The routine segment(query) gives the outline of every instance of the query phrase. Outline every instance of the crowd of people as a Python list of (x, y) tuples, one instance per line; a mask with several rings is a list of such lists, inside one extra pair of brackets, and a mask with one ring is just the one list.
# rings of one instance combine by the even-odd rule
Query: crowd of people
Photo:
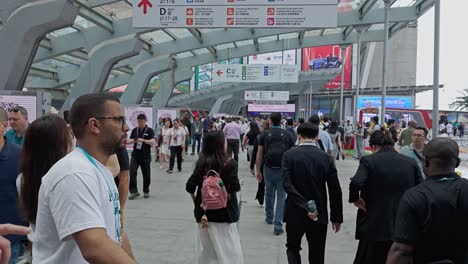
[[(29, 124), (27, 111), (19, 106), (8, 112), (0, 108), (0, 159), (0, 247), (1, 263), (105, 263), (136, 263), (124, 226), (126, 200), (138, 198), (137, 170), (141, 168), (143, 179), (143, 198), (150, 197), (152, 150), (156, 150), (155, 159), (160, 161), (160, 170), (164, 170), (165, 160), (169, 159), (168, 174), (173, 173), (176, 158), (179, 173), (186, 155), (197, 155), (195, 166), (186, 183), (186, 191), (193, 199), (194, 219), (197, 224), (197, 250), (196, 263), (244, 263), (238, 226), (240, 211), (237, 193), (242, 189), (239, 175), (240, 151), (246, 152), (251, 174), (259, 181), (256, 198), (265, 210), (265, 222), (276, 236), (286, 233), (286, 252), (288, 263), (301, 263), (301, 239), (306, 234), (310, 263), (325, 263), (325, 252), (328, 223), (337, 234), (343, 222), (343, 196), (337, 168), (337, 160), (344, 160), (354, 155), (360, 165), (350, 181), (348, 202), (357, 208), (355, 238), (360, 241), (353, 263), (468, 263), (468, 182), (454, 172), (460, 163), (458, 143), (445, 136), (427, 141), (428, 130), (413, 121), (401, 132), (395, 119), (381, 125), (375, 116), (369, 124), (345, 122), (313, 115), (306, 121), (283, 118), (280, 113), (271, 113), (268, 119), (185, 116), (179, 119), (161, 118), (154, 129), (147, 125), (147, 118), (143, 113), (137, 117), (138, 125), (130, 133), (118, 99), (108, 94), (87, 94), (78, 98), (62, 118), (57, 115), (44, 115)], [(125, 144), (134, 144), (129, 160)], [(6, 132), (9, 122), (12, 129)]]

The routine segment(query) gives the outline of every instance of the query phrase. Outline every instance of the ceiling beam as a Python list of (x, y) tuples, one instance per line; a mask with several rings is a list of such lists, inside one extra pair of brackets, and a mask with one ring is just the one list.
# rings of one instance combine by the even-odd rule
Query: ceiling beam
[(99, 7), (110, 4), (117, 2), (119, 2), (122, 0), (87, 0), (87, 6), (91, 8)]
[(86, 52), (79, 50), (81, 51), (74, 51), (70, 53), (67, 53), (67, 55), (68, 55), (75, 58), (83, 60), (86, 60), (86, 62), (89, 58)]
[(80, 2), (84, 0), (76, 0), (75, 2), (80, 8), (78, 13), (80, 16), (93, 23), (107, 31), (111, 33), (114, 33), (113, 26), (113, 21), (111, 17), (107, 15), (101, 13), (86, 5), (86, 4), (82, 2)]
[(302, 31), (300, 31), (299, 33), (298, 40), (299, 38), (299, 43), (301, 46), (305, 35), (305, 33), (307, 31), (304, 30)]
[(366, 0), (361, 6), (359, 9), (360, 17), (360, 19), (363, 19), (368, 12), (370, 11), (377, 1), (378, 0)]
[(253, 41), (253, 42), (255, 46), (256, 51), (259, 51), (259, 45), (258, 38), (254, 38)]
[(177, 40), (178, 39), (177, 36), (168, 30), (166, 29), (162, 29), (163, 32), (169, 36), (174, 40)]
[(213, 47), (211, 46), (207, 48), (210, 53), (216, 58), (218, 57), (217, 54), (217, 50)]
[(201, 43), (203, 43), (203, 39), (202, 34), (198, 29), (192, 28), (187, 28), (188, 31)]
[(57, 80), (58, 82), (58, 73), (53, 71), (48, 70), (43, 67), (37, 66), (32, 66), (29, 72), (29, 76), (44, 78), (44, 79)]

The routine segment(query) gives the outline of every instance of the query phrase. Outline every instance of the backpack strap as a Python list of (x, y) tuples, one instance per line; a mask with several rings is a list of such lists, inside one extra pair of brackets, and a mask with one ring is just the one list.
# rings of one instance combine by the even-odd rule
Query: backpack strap
[(325, 150), (323, 143), (321, 139), (318, 139), (318, 143), (321, 150), (322, 149), (324, 152)]

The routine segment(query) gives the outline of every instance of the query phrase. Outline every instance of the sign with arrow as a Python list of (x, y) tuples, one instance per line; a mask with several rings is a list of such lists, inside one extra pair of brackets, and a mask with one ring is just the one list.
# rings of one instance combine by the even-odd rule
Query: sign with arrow
[(213, 70), (216, 74), (213, 75), (213, 83), (239, 82), (258, 83), (298, 83), (300, 67), (299, 65), (246, 65), (234, 64), (230, 65), (222, 64), (213, 65)]
[(338, 0), (332, 0), (213, 0), (136, 0), (137, 4), (133, 5), (133, 26), (137, 28), (139, 27), (150, 28), (154, 27), (161, 28), (266, 28), (335, 28), (337, 25), (337, 20)]

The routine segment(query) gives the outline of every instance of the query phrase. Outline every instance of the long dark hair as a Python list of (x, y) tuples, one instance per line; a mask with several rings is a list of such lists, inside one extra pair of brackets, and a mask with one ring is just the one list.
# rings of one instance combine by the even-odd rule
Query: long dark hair
[(206, 170), (214, 170), (220, 172), (229, 157), (226, 153), (225, 148), (225, 137), (223, 131), (212, 130), (207, 133), (204, 137), (203, 142), (203, 148), (200, 157), (194, 166)]
[(71, 134), (64, 119), (56, 115), (51, 114), (40, 117), (29, 125), (26, 131), (24, 143), (22, 148), (20, 170), (22, 174), (20, 204), (26, 218), (31, 223), (35, 224), (38, 206), (38, 197), (39, 189), (41, 184), (42, 178), (56, 162), (63, 158), (68, 153), (71, 148), (72, 141)]
[(247, 132), (247, 136), (254, 135), (252, 136), (256, 136), (260, 134), (261, 133), (258, 125), (256, 122), (252, 121), (250, 124), (250, 129), (248, 133)]
[(338, 129), (338, 122), (336, 121), (332, 121), (328, 129), (328, 133), (332, 134), (336, 134)]
[(395, 143), (390, 132), (384, 128), (380, 128), (382, 129), (378, 131), (376, 131), (371, 135), (369, 141), (369, 145), (372, 147), (374, 145), (382, 147), (393, 147)]

